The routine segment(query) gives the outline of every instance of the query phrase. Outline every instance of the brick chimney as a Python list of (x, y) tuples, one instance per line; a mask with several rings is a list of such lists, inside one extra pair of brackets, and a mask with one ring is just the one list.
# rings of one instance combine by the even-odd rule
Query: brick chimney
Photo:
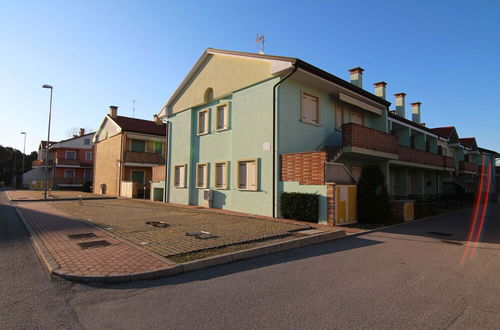
[(415, 103), (411, 103), (412, 121), (418, 124), (421, 124), (421, 102), (413, 102)]
[(396, 115), (405, 118), (405, 98), (406, 94), (404, 93), (396, 93), (398, 94), (394, 94), (395, 98), (396, 108)]
[(386, 99), (386, 87), (387, 83), (383, 81), (372, 84), (375, 86), (375, 95), (384, 99)]
[(357, 67), (349, 70), (351, 83), (361, 88), (362, 88), (362, 84), (363, 72), (365, 70), (360, 67)]
[(153, 117), (153, 121), (158, 125), (162, 125), (163, 123), (163, 121), (159, 118), (157, 114), (154, 114)]
[(109, 116), (112, 118), (116, 118), (117, 116), (118, 107), (116, 106), (109, 106)]
[(85, 134), (85, 128), (80, 128), (79, 135), (80, 136), (86, 135)]

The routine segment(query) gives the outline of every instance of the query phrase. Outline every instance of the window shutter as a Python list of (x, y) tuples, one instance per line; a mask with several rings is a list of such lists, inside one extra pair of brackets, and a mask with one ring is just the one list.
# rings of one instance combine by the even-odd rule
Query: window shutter
[(185, 166), (182, 166), (178, 169), (180, 169), (179, 180), (179, 185), (180, 187), (184, 187), (185, 185)]
[(247, 188), (250, 189), (256, 189), (257, 184), (256, 171), (256, 163), (254, 162), (248, 162), (247, 165)]
[(224, 185), (224, 169), (225, 165), (223, 164), (217, 164), (216, 167), (216, 187), (218, 188), (222, 188)]
[(239, 165), (239, 170), (238, 187), (242, 189), (248, 188), (247, 187), (247, 163), (245, 162), (240, 162)]
[(225, 128), (225, 106), (221, 106), (217, 108), (217, 122), (216, 127), (217, 125), (217, 129), (221, 129)]
[(302, 120), (307, 122), (311, 122), (318, 123), (318, 100), (316, 97), (304, 93), (303, 95), (302, 93)]

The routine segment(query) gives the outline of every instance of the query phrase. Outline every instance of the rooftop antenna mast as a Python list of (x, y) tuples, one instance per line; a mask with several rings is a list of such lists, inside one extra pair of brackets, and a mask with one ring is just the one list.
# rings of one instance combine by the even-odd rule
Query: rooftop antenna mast
[(264, 35), (261, 35), (257, 34), (256, 41), (257, 46), (258, 54), (264, 54), (264, 47), (265, 39)]
[(132, 110), (133, 114), (133, 118), (135, 118), (135, 102), (137, 101), (133, 100), (132, 99), (133, 105), (133, 109)]

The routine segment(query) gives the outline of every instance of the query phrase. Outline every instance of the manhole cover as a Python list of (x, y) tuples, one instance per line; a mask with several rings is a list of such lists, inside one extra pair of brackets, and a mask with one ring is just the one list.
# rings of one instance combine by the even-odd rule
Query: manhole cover
[(428, 232), (428, 234), (440, 236), (451, 236), (453, 235), (449, 233), (439, 232), (432, 231)]
[(86, 249), (96, 247), (102, 247), (111, 245), (111, 243), (109, 241), (105, 240), (97, 240), (99, 241), (94, 241), (77, 243), (82, 249)]
[(187, 231), (186, 236), (192, 236), (198, 239), (205, 239), (218, 238), (218, 236), (214, 235), (209, 232), (203, 231), (197, 231), (193, 232), (188, 232)]
[(145, 223), (154, 227), (165, 228), (169, 227), (170, 225), (166, 223), (158, 221), (149, 221)]
[(84, 233), (80, 234), (76, 234), (68, 235), (68, 238), (73, 239), (77, 239), (90, 238), (95, 237), (97, 236), (93, 233)]

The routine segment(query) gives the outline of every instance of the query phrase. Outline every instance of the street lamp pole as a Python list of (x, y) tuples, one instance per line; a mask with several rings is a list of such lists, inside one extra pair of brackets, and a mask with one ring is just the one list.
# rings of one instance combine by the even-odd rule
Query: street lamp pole
[[(24, 135), (23, 155), (22, 158), (22, 174), (24, 177), (25, 161), (25, 155), (26, 137), (26, 132), (22, 132), (19, 134)], [(23, 185), (24, 183), (24, 179), (22, 176), (21, 184)]]
[(49, 152), (50, 131), (51, 121), (51, 116), (52, 100), (53, 86), (45, 84), (41, 87), (50, 89), (50, 98), (49, 111), (48, 130), (48, 134), (46, 144), (45, 153), (46, 151), (45, 158), (45, 174), (44, 193), (44, 199), (47, 200), (48, 179), (48, 166), (49, 156), (48, 158)]

